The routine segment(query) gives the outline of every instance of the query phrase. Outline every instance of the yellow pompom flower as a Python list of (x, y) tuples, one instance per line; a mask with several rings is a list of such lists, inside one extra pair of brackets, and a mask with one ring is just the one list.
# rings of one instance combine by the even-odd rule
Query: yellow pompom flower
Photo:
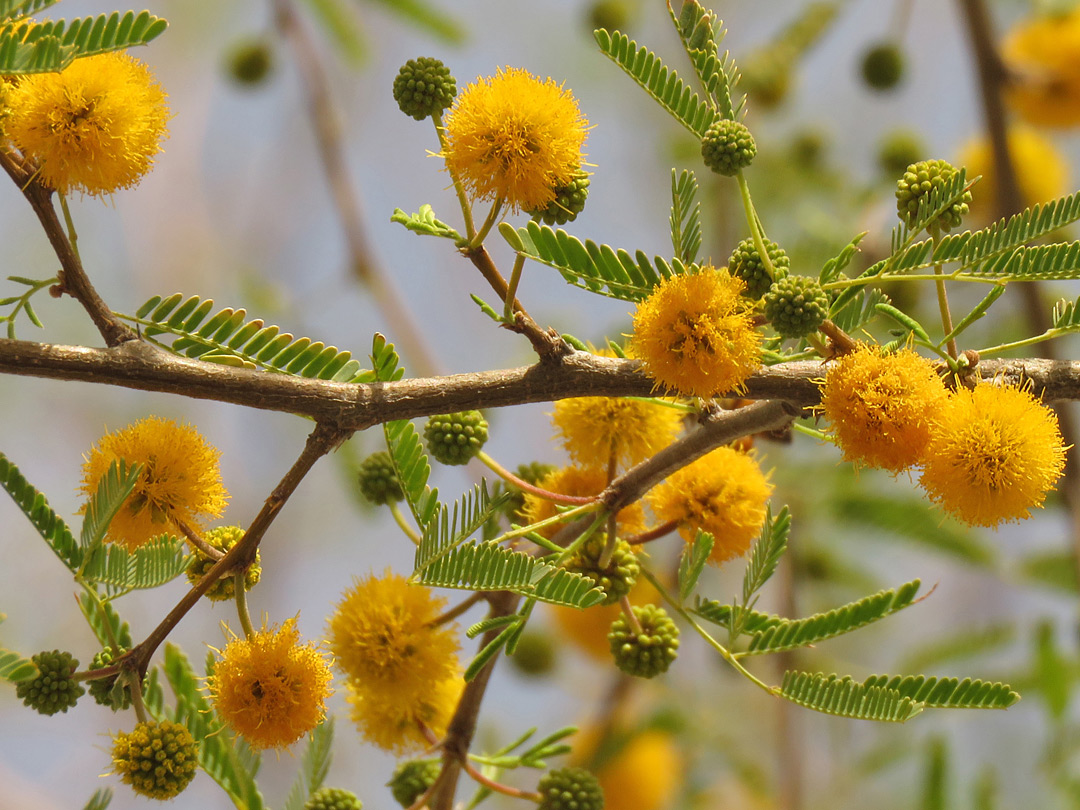
[[(539, 481), (537, 486), (550, 492), (573, 497), (587, 497), (599, 495), (608, 485), (607, 473), (603, 468), (570, 466), (554, 470)], [(532, 493), (525, 493), (521, 512), (526, 523), (534, 523), (554, 517), (559, 513), (555, 503)], [(620, 535), (631, 534), (642, 531), (645, 524), (644, 509), (636, 501), (618, 512), (617, 518)], [(537, 531), (543, 536), (550, 538), (560, 530), (563, 524), (553, 524)]]
[[(1065, 158), (1052, 142), (1029, 127), (1015, 126), (1009, 129), (1007, 140), (1010, 156), (1015, 168), (1024, 207), (1051, 201), (1068, 193), (1069, 166)], [(981, 180), (974, 189), (970, 212), (977, 220), (986, 221), (990, 219), (997, 193), (997, 180), (989, 142), (983, 137), (968, 143), (962, 150), (960, 162), (967, 170), (967, 176), (971, 178), (981, 175)]]
[(408, 583), (406, 579), (388, 570), (380, 577), (369, 576), (346, 591), (328, 622), (328, 642), (338, 669), (355, 681), (407, 696), (422, 694), (431, 682), (444, 680), (458, 671), (456, 625), (452, 623), (435, 626), (430, 625), (445, 608), (446, 600), (435, 597), (429, 588)]
[(398, 756), (406, 752), (422, 750), (430, 745), (420, 724), (430, 729), (438, 738), (443, 736), (459, 700), (465, 682), (458, 673), (450, 677), (429, 682), (422, 691), (406, 694), (401, 693), (387, 694), (379, 687), (360, 681), (348, 681), (346, 699), (351, 708), (351, 715), (361, 736), (369, 742)]
[(731, 276), (726, 268), (718, 269), (706, 266), (698, 273), (664, 278), (646, 300), (640, 303), (634, 316), (632, 344), (633, 354), (641, 360), (644, 370), (660, 387), (686, 395), (709, 397), (739, 390), (745, 381), (760, 365), (761, 333), (753, 327), (750, 302), (741, 295), (745, 285), (741, 279)]
[(649, 493), (648, 500), (657, 518), (663, 522), (678, 521), (680, 533), (686, 542), (692, 542), (699, 529), (712, 534), (715, 541), (709, 561), (716, 566), (747, 552), (758, 535), (766, 516), (766, 504), (774, 489), (752, 456), (728, 447), (719, 447), (671, 475)]
[(300, 644), (295, 619), (289, 619), (276, 630), (264, 628), (248, 638), (235, 638), (225, 647), (207, 683), (217, 713), (226, 724), (245, 739), (254, 749), (282, 748), (292, 744), (316, 727), (325, 715), (325, 700), (332, 692), (331, 685), (332, 675), (325, 657), (313, 644)]
[(502, 200), (514, 210), (533, 210), (543, 208), (555, 199), (557, 187), (569, 185), (581, 168), (583, 160), (582, 150), (589, 126), (571, 93), (550, 79), (540, 80), (522, 69), (509, 67), (492, 77), (480, 78), (459, 94), (445, 120), (445, 147), (442, 156), (450, 172), (461, 181), (472, 198), (478, 200)]
[(951, 514), (971, 525), (994, 527), (1003, 522), (1020, 520), (1029, 517), (1031, 508), (1041, 506), (1048, 491), (1053, 490), (1064, 469), (1066, 452), (1055, 414), (1026, 389), (983, 383), (972, 389), (961, 389), (952, 394), (939, 411), (927, 446), (920, 484), (931, 498)]
[(832, 361), (822, 386), (821, 408), (830, 423), (829, 430), (835, 435), (845, 460), (898, 473), (921, 462), (930, 433), (933, 416), (947, 398), (947, 390), (930, 363), (914, 351), (903, 349), (891, 354), (882, 354), (880, 347), (861, 344), (857, 349)]
[(145, 64), (123, 53), (108, 53), (74, 60), (63, 72), (23, 76), (6, 96), (9, 113), (4, 122), (4, 135), (27, 157), (39, 164), (42, 183), (63, 193), (76, 190), (100, 197), (135, 185), (149, 171), (167, 133), (169, 114), (165, 94)]
[(1048, 126), (1073, 126), (1080, 123), (1080, 8), (1063, 14), (1051, 14), (1030, 18), (1017, 25), (1006, 38), (1002, 47), (1002, 56), (1014, 80), (1008, 85), (1005, 97), (1010, 106), (1029, 123)]
[(681, 788), (684, 766), (683, 759), (670, 732), (652, 729), (633, 735), (607, 756), (603, 756), (608, 746), (602, 746), (601, 757), (597, 759), (598, 732), (594, 729), (588, 729), (579, 735), (580, 740), (574, 749), (572, 763), (592, 769), (603, 790), (605, 806), (622, 810), (666, 810)]
[(612, 460), (619, 466), (633, 465), (649, 457), (672, 442), (681, 430), (683, 413), (677, 409), (645, 400), (617, 397), (580, 397), (561, 400), (554, 404), (552, 421), (566, 449), (575, 462), (586, 467), (605, 468)]
[(174, 522), (181, 521), (194, 528), (200, 528), (202, 517), (220, 517), (227, 503), (228, 494), (222, 483), (218, 463), (220, 452), (205, 441), (195, 428), (158, 417), (150, 417), (101, 438), (84, 459), (81, 492), (90, 498), (114, 461), (136, 462), (144, 466), (132, 493), (118, 511), (110, 525), (106, 539), (133, 550), (163, 533), (180, 534)]

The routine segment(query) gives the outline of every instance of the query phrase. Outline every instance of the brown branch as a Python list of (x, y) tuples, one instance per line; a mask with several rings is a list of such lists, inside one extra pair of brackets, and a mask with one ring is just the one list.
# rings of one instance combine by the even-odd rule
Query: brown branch
[(330, 79), (320, 57), (319, 49), (297, 15), (290, 0), (274, 0), (275, 23), (293, 51), (313, 127), (318, 156), (344, 233), (352, 272), (369, 291), (383, 314), (394, 327), (394, 336), (416, 372), (425, 376), (438, 373), (438, 367), (408, 306), (403, 302), (375, 255), (366, 232), (363, 206), (349, 172), (339, 115), (330, 92)]
[(59, 219), (52, 201), (53, 191), (42, 186), (35, 178), (35, 169), (9, 150), (0, 148), (0, 165), (18, 186), (32, 207), (60, 263), (58, 293), (68, 293), (83, 306), (108, 346), (116, 346), (126, 341), (136, 340), (137, 336), (130, 328), (117, 319), (91, 283), (71, 242), (65, 229)]

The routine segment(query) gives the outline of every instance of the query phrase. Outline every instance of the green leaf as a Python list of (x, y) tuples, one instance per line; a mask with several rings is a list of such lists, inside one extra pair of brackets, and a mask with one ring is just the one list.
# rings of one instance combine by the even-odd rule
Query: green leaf
[(921, 676), (895, 676), (880, 675), (867, 678), (862, 685), (866, 688), (881, 688), (896, 692), (929, 708), (951, 708), (1004, 709), (1016, 703), (1021, 697), (1006, 684), (985, 682), (977, 679), (942, 678)]
[(857, 332), (878, 314), (876, 307), (880, 303), (889, 301), (888, 297), (880, 289), (863, 287), (848, 287), (839, 294), (830, 306), (830, 319), (841, 329), (850, 333)]
[(58, 0), (0, 0), (0, 22), (9, 23), (40, 12), (60, 1)]
[(436, 218), (433, 209), (428, 203), (421, 206), (416, 214), (408, 214), (400, 208), (395, 208), (390, 221), (401, 224), (407, 229), (418, 234), (452, 239), (456, 243), (464, 241), (460, 233), (448, 224)]
[(137, 589), (154, 588), (171, 581), (184, 573), (191, 559), (186, 553), (183, 540), (167, 535), (161, 535), (130, 551), (122, 546), (114, 544), (97, 545), (89, 550), (81, 572), (84, 580), (103, 585), (107, 593), (118, 595)]
[(702, 242), (701, 215), (701, 205), (697, 199), (698, 185), (695, 174), (691, 171), (685, 170), (679, 175), (672, 169), (671, 183), (672, 205), (669, 219), (674, 256), (685, 264), (694, 264)]
[(875, 309), (880, 313), (891, 319), (902, 326), (906, 330), (925, 342), (930, 344), (930, 337), (920, 323), (910, 316), (893, 306), (883, 302), (875, 303)]
[(938, 667), (945, 663), (999, 651), (1001, 647), (1012, 642), (1015, 637), (1015, 628), (1010, 624), (994, 624), (981, 628), (965, 628), (934, 640), (915, 649), (905, 656), (899, 668), (908, 671), (918, 671), (933, 667)]
[(1037, 685), (1038, 692), (1046, 704), (1049, 713), (1055, 722), (1060, 722), (1065, 718), (1076, 678), (1076, 669), (1072, 662), (1063, 654), (1057, 644), (1053, 623), (1043, 619), (1036, 628), (1033, 662), (1033, 679)]
[[(500, 651), (510, 640), (523, 622), (523, 619), (507, 627), (481, 650), (476, 655), (465, 670), (463, 677), (466, 682), (471, 681)], [(517, 616), (518, 620), (522, 618)]]
[(951, 806), (947, 799), (948, 752), (945, 742), (938, 736), (929, 741), (927, 748), (925, 774), (920, 810), (945, 810)]
[(312, 17), (326, 33), (327, 37), (346, 60), (357, 65), (367, 57), (367, 48), (360, 20), (355, 4), (344, 0), (304, 0), (310, 11)]
[(319, 789), (325, 781), (332, 759), (332, 749), (334, 718), (331, 716), (315, 727), (309, 735), (301, 759), (301, 766), (291, 786), (283, 810), (304, 810), (304, 806), (311, 794)]
[(112, 799), (113, 793), (112, 788), (100, 788), (95, 792), (84, 806), (83, 810), (106, 810)]
[(1065, 299), (1060, 299), (1054, 306), (1052, 314), (1052, 328), (1062, 330), (1073, 330), (1080, 329), (1080, 299), (1074, 302), (1069, 301)]
[(111, 522), (125, 501), (131, 494), (143, 469), (142, 465), (135, 463), (128, 465), (122, 458), (113, 461), (100, 481), (96, 491), (87, 504), (80, 536), (80, 545), (84, 552), (102, 543)]
[(786, 550), (791, 522), (790, 514), (787, 507), (783, 507), (774, 520), (770, 504), (766, 512), (766, 518), (758, 539), (755, 543), (744, 576), (742, 590), (743, 605), (749, 607), (754, 596), (773, 574), (780, 559)]
[(974, 278), (985, 279), (1031, 281), (1036, 280), (1063, 280), (1080, 278), (1080, 241), (1018, 248), (1011, 253), (963, 268), (964, 275)]
[(465, 32), (454, 19), (444, 13), (437, 7), (423, 0), (370, 0), (380, 4), (389, 11), (399, 16), (408, 23), (447, 44), (461, 44), (465, 39)]
[(792, 702), (813, 710), (833, 715), (886, 722), (904, 722), (920, 713), (924, 705), (897, 691), (876, 685), (859, 684), (848, 677), (818, 673), (814, 674), (786, 671), (779, 694)]
[(1036, 584), (1056, 589), (1074, 595), (1080, 590), (1073, 552), (1048, 551), (1027, 555), (1020, 562), (1019, 571), (1022, 576)]
[(839, 279), (858, 251), (858, 245), (868, 233), (864, 231), (853, 238), (840, 252), (837, 256), (827, 261), (823, 266), (819, 276), (819, 282), (823, 285)]
[(514, 624), (519, 622), (521, 617), (517, 614), (512, 614), (501, 616), (489, 617), (473, 624), (466, 631), (466, 636), (470, 639), (487, 632), (489, 630), (504, 627), (510, 624)]
[(785, 621), (782, 617), (762, 613), (736, 605), (726, 605), (714, 600), (703, 599), (699, 597), (693, 611), (704, 619), (721, 627), (731, 627), (733, 623), (740, 623), (741, 632), (750, 633), (758, 632), (780, 624)]
[(679, 76), (677, 72), (666, 67), (656, 55), (643, 46), (639, 48), (636, 42), (619, 32), (610, 33), (602, 28), (593, 33), (602, 52), (621, 68), (666, 110), (695, 136), (700, 139), (715, 119), (716, 113), (708, 103), (700, 98)]
[(372, 351), (370, 357), (373, 363), (372, 380), (363, 379), (356, 381), (361, 382), (375, 381), (386, 382), (400, 380), (404, 375), (404, 369), (400, 364), (400, 358), (396, 352), (394, 344), (387, 341), (381, 333), (374, 333)]
[(31, 74), (61, 71), (74, 60), (76, 53), (74, 46), (64, 47), (57, 36), (40, 37), (32, 42), (23, 41), (26, 25), (21, 25), (16, 28), (8, 27), (0, 31), (0, 75), (6, 76)]
[(516, 232), (523, 249), (518, 252), (522, 255), (557, 269), (567, 282), (582, 289), (622, 300), (636, 302), (645, 299), (662, 278), (685, 274), (692, 271), (677, 258), (670, 263), (657, 256), (651, 262), (641, 250), (633, 257), (625, 250), (615, 250), (606, 245), (598, 245), (590, 240), (583, 243), (561, 229), (556, 230), (531, 222)]
[(832, 610), (797, 620), (784, 619), (752, 633), (747, 653), (752, 655), (778, 652), (806, 646), (853, 631), (891, 615), (911, 605), (920, 585), (920, 581), (916, 579), (894, 590), (885, 590)]
[(4, 454), (0, 452), (0, 484), (8, 493), (59, 558), (73, 573), (77, 571), (82, 561), (82, 552), (67, 525), (49, 506), (45, 495), (32, 486), (22, 475), (19, 470)]
[(90, 592), (89, 585), (79, 599), (79, 607), (102, 647), (111, 647), (116, 644), (125, 649), (130, 649), (133, 644), (129, 625), (123, 621), (110, 602), (102, 600), (98, 594)]
[(37, 666), (29, 659), (25, 659), (17, 653), (0, 647), (0, 678), (10, 682), (17, 682), (31, 679), (38, 675)]
[[(430, 469), (428, 458), (422, 447), (419, 435), (412, 423), (405, 419), (384, 423), (384, 432), (389, 452), (407, 503), (421, 531), (427, 534), (426, 529), (436, 515), (439, 508), (438, 491), (427, 486)], [(418, 563), (421, 558), (418, 548)]]
[(943, 345), (960, 334), (972, 324), (983, 316), (989, 308), (1005, 291), (1005, 285), (994, 285), (984, 298), (966, 315), (956, 325), (951, 332), (944, 337), (939, 345)]
[(77, 58), (85, 57), (147, 44), (165, 31), (168, 26), (168, 22), (145, 11), (137, 13), (129, 11), (123, 14), (114, 12), (93, 17), (77, 18), (69, 21), (61, 20), (24, 23), (15, 30), (23, 34), (24, 42), (32, 43), (40, 39), (58, 38), (63, 46), (73, 48)]
[(714, 537), (709, 533), (699, 529), (693, 542), (685, 545), (681, 554), (678, 572), (678, 587), (681, 601), (685, 601), (693, 591), (708, 559), (715, 542)]
[(195, 296), (185, 299), (178, 293), (164, 299), (156, 295), (143, 304), (133, 317), (120, 316), (142, 327), (144, 335), (150, 339), (166, 334), (174, 337), (170, 344), (157, 338), (157, 344), (178, 355), (198, 359), (210, 358), (217, 363), (235, 364), (302, 377), (350, 383), (374, 381), (374, 372), (362, 369), (349, 351), (342, 351), (305, 337), (297, 339), (288, 333), (281, 333), (277, 326), (266, 326), (261, 319), (247, 321), (245, 309), (224, 308), (211, 315), (213, 301)]

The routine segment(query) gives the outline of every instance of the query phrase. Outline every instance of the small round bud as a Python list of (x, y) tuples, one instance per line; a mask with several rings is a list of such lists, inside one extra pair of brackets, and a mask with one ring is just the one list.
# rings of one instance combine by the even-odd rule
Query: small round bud
[(197, 745), (189, 730), (181, 724), (165, 720), (159, 723), (154, 721), (138, 723), (130, 733), (120, 732), (114, 739), (111, 753), (115, 773), (138, 794), (160, 800), (172, 799), (185, 789), (197, 771)]
[(785, 338), (802, 338), (816, 331), (828, 315), (829, 299), (816, 278), (790, 275), (773, 283), (764, 297), (764, 314), (778, 334)]
[(551, 770), (541, 778), (537, 786), (537, 791), (542, 797), (537, 810), (602, 810), (604, 803), (603, 791), (596, 777), (585, 769), (576, 767), (567, 767)]
[(776, 107), (786, 98), (792, 83), (791, 53), (774, 53), (773, 48), (766, 48), (752, 54), (740, 64), (740, 87), (744, 89), (755, 104), (767, 109)]
[[(114, 712), (129, 708), (131, 701), (131, 692), (130, 687), (120, 680), (118, 673), (108, 677), (94, 679), (88, 682), (88, 690), (98, 704), (110, 707)], [(122, 654), (124, 650), (115, 651), (109, 646), (96, 654), (93, 658), (89, 667), (90, 670), (100, 669), (110, 665)]]
[(879, 145), (877, 160), (883, 172), (889, 177), (901, 176), (909, 165), (917, 162), (927, 152), (922, 137), (916, 132), (906, 129), (896, 129), (886, 135)]
[(889, 42), (884, 42), (873, 46), (865, 52), (861, 66), (862, 77), (869, 87), (881, 91), (893, 89), (901, 82), (905, 71), (905, 60), (903, 52), (896, 44)]
[(434, 114), (440, 114), (451, 105), (457, 92), (456, 83), (447, 66), (438, 59), (430, 57), (420, 57), (407, 61), (400, 69), (393, 83), (393, 95), (401, 111), (417, 120), (421, 120)]
[(628, 0), (596, 0), (588, 10), (588, 20), (592, 29), (603, 28), (612, 31), (618, 30), (623, 31), (631, 20), (633, 9)]
[(651, 678), (666, 671), (677, 656), (679, 644), (679, 631), (674, 622), (661, 607), (654, 605), (632, 607), (633, 613), (641, 627), (641, 634), (635, 633), (624, 614), (612, 623), (608, 636), (609, 646), (618, 668), (625, 673), (638, 677)]
[(556, 187), (555, 192), (555, 199), (542, 209), (527, 211), (532, 216), (537, 217), (546, 224), (550, 226), (561, 225), (575, 220), (577, 216), (585, 207), (590, 183), (587, 173), (580, 170), (575, 177), (568, 185)]
[(395, 800), (404, 808), (408, 808), (426, 791), (431, 787), (440, 774), (442, 766), (440, 760), (410, 760), (399, 764), (396, 768), (388, 785)]
[(237, 43), (230, 50), (227, 56), (226, 68), (229, 77), (238, 85), (252, 87), (262, 83), (272, 71), (274, 64), (274, 56), (272, 46), (266, 39), (259, 37)]
[[(920, 202), (924, 197), (928, 197), (935, 188), (940, 188), (953, 179), (959, 170), (943, 160), (934, 159), (917, 162), (908, 166), (898, 183), (896, 193), (898, 217), (910, 227), (916, 222)], [(941, 214), (936, 222), (938, 227), (946, 231), (960, 224), (963, 216), (968, 213), (972, 196), (970, 191), (966, 191)]]
[(702, 139), (701, 150), (705, 165), (715, 172), (725, 176), (734, 176), (740, 170), (750, 165), (757, 153), (756, 143), (748, 128), (740, 122), (726, 119), (717, 119), (709, 128)]
[(628, 593), (635, 583), (641, 569), (633, 550), (625, 540), (617, 538), (614, 551), (607, 566), (601, 569), (599, 563), (607, 541), (607, 534), (595, 534), (586, 541), (566, 566), (569, 571), (580, 574), (592, 580), (594, 584), (605, 592), (606, 598), (602, 604), (612, 604)]
[(821, 164), (823, 155), (828, 145), (828, 135), (820, 129), (806, 128), (796, 133), (792, 139), (790, 147), (790, 152), (793, 162), (801, 168), (812, 169), (817, 167)]
[[(766, 269), (752, 238), (748, 238), (739, 242), (728, 260), (728, 269), (731, 274), (742, 279), (746, 285), (745, 296), (756, 300), (765, 294), (773, 283), (773, 279)], [(790, 267), (790, 259), (785, 251), (775, 242), (765, 239), (764, 243), (767, 254), (778, 277), (781, 278), (787, 275)]]
[(303, 806), (303, 810), (361, 810), (363, 804), (354, 793), (343, 789), (323, 787), (314, 792)]
[(77, 700), (85, 691), (82, 685), (71, 676), (77, 671), (79, 662), (70, 653), (57, 650), (40, 652), (30, 658), (38, 669), (38, 675), (32, 679), (21, 681), (16, 684), (16, 694), (26, 705), (45, 715), (52, 715), (58, 712), (65, 712), (76, 704)]
[(482, 450), (488, 436), (488, 424), (479, 410), (471, 410), (430, 417), (424, 427), (424, 436), (429, 453), (441, 463), (452, 466), (465, 464)]
[[(244, 535), (244, 530), (238, 526), (226, 526), (213, 528), (204, 534), (203, 539), (209, 545), (222, 552), (228, 552)], [(197, 548), (193, 548), (193, 559), (186, 571), (186, 575), (191, 585), (195, 586), (217, 561)], [(212, 585), (204, 595), (212, 601), (232, 600), (235, 596), (235, 577), (227, 574)], [(245, 573), (244, 580), (245, 590), (250, 591), (261, 579), (261, 563), (260, 554), (257, 550), (255, 560)]]
[(360, 492), (365, 499), (376, 505), (382, 505), (403, 500), (404, 494), (393, 463), (388, 453), (384, 451), (379, 451), (369, 456), (361, 463), (358, 473), (358, 481)]
[(542, 631), (526, 630), (519, 639), (513, 653), (509, 659), (512, 666), (523, 675), (532, 676), (541, 676), (550, 673), (556, 664), (556, 649), (549, 634)]

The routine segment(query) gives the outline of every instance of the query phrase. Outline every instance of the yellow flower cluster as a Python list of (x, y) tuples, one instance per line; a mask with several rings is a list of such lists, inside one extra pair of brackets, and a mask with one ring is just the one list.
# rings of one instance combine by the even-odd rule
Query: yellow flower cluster
[(464, 686), (457, 657), (457, 627), (454, 623), (436, 624), (446, 601), (435, 597), (427, 587), (409, 584), (406, 579), (387, 570), (381, 577), (370, 576), (347, 590), (328, 622), (328, 641), (338, 669), (345, 675), (352, 716), (365, 740), (398, 754), (428, 746), (427, 730), (439, 737), (444, 734)]
[[(1009, 128), (1007, 142), (1011, 160), (1015, 169), (1023, 206), (1028, 206), (1051, 201), (1068, 193), (1070, 170), (1067, 161), (1055, 144), (1029, 127), (1016, 126)], [(987, 221), (992, 218), (995, 200), (998, 192), (998, 182), (989, 142), (984, 137), (970, 142), (962, 149), (960, 163), (966, 168), (969, 179), (981, 175), (981, 180), (972, 192), (971, 215), (977, 221)]]
[(1080, 8), (1066, 13), (1051, 13), (1026, 19), (1017, 25), (1006, 38), (1002, 47), (1002, 55), (1013, 79), (1005, 96), (1011, 107), (1029, 123), (1048, 126), (1074, 126), (1080, 122)]
[(822, 384), (822, 408), (846, 460), (897, 473), (921, 466), (920, 486), (947, 512), (969, 524), (991, 527), (1029, 517), (1031, 508), (1040, 506), (1063, 472), (1066, 450), (1054, 414), (1026, 389), (985, 383), (951, 392), (946, 389), (931, 364), (909, 349), (886, 355), (878, 348), (864, 345), (834, 361)]

